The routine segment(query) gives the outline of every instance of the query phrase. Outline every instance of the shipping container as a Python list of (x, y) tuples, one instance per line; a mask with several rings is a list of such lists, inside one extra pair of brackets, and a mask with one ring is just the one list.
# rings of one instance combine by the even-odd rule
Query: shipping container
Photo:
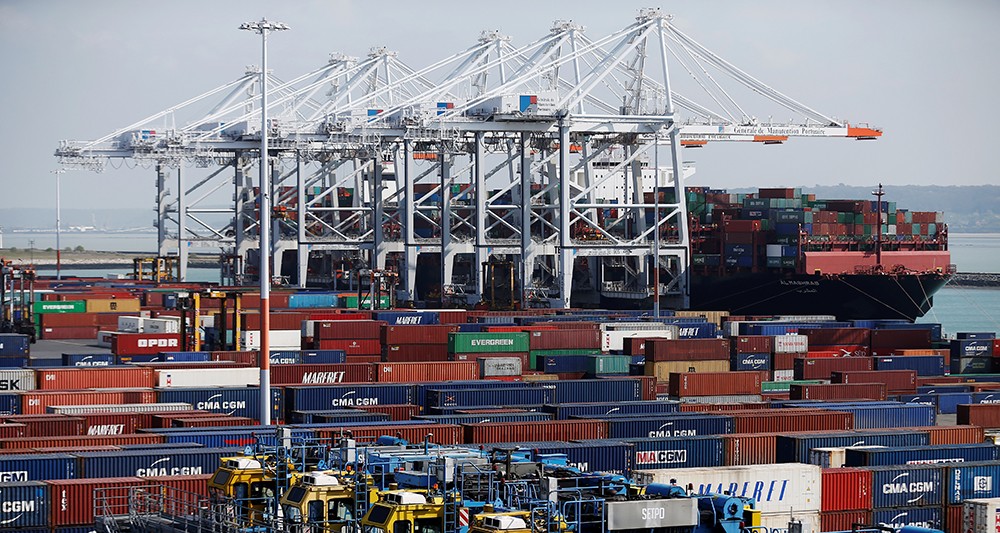
[(966, 405), (967, 404), (958, 405), (957, 410), (957, 423), (960, 425), (974, 425), (989, 429), (992, 428), (1000, 428), (1000, 403), (979, 403)]
[(368, 363), (340, 363), (336, 364), (306, 364), (284, 365), (271, 367), (270, 373), (272, 385), (321, 384), (348, 383), (370, 383), (374, 381), (374, 366)]
[(813, 511), (818, 512), (821, 508), (822, 479), (820, 468), (814, 465), (794, 464), (776, 464), (762, 467), (756, 465), (709, 468), (688, 468), (645, 471), (643, 477), (654, 483), (666, 483), (675, 478), (680, 486), (693, 485), (696, 494), (720, 494), (727, 493), (732, 496), (754, 498), (758, 509), (763, 513), (785, 513), (786, 518), (791, 511), (797, 513)]
[(760, 394), (762, 378), (759, 372), (696, 373), (684, 372), (682, 373), (670, 373), (669, 390), (670, 395), (677, 397), (731, 395), (745, 395)]
[(348, 433), (359, 441), (366, 441), (370, 442), (381, 436), (397, 436), (409, 442), (417, 444), (423, 443), (425, 438), (430, 435), (430, 443), (445, 445), (454, 445), (463, 443), (462, 426), (446, 424), (420, 424), (415, 423), (403, 425), (371, 425), (367, 426), (357, 425), (348, 425), (325, 428), (312, 428), (317, 437), (323, 439), (337, 439)]
[[(663, 438), (734, 433), (733, 417), (707, 414), (679, 413), (661, 415), (647, 414), (640, 417), (633, 417), (628, 414), (626, 418), (606, 417), (610, 438)], [(582, 419), (591, 415), (573, 415), (570, 419)]]
[(871, 371), (834, 371), (831, 375), (831, 383), (884, 383), (888, 393), (911, 393), (916, 391), (916, 370), (873, 370)]
[(899, 431), (845, 431), (825, 433), (801, 434), (788, 433), (776, 435), (776, 462), (781, 463), (804, 463), (809, 461), (809, 451), (814, 448), (846, 447), (851, 446), (917, 446), (929, 444), (929, 438), (927, 433), (917, 433), (901, 430)]
[(641, 377), (588, 380), (561, 380), (542, 385), (555, 387), (555, 398), (553, 402), (543, 402), (547, 403), (579, 403), (591, 401), (635, 401), (656, 399), (655, 384), (653, 380)]
[(657, 362), (666, 361), (685, 361), (728, 360), (730, 354), (729, 341), (725, 339), (651, 339), (646, 342), (645, 353), (647, 361)]
[(776, 436), (772, 433), (737, 433), (733, 434), (721, 435), (724, 442), (724, 465), (729, 466), (766, 464), (772, 464), (776, 462), (775, 455)]
[(453, 324), (446, 325), (402, 326), (389, 325), (381, 329), (380, 339), (383, 345), (396, 345), (419, 344), (423, 345), (434, 344), (446, 346), (448, 341), (448, 334), (458, 332), (458, 326)]
[(927, 432), (930, 445), (967, 444), (973, 444), (985, 442), (985, 432), (984, 428), (977, 426), (962, 425), (954, 426), (944, 426), (939, 425), (922, 427), (916, 426), (908, 429), (917, 432)]
[(659, 362), (645, 361), (644, 370), (645, 375), (656, 378), (656, 380), (665, 383), (669, 383), (671, 374), (684, 372), (717, 373), (728, 372), (731, 365), (729, 360), (727, 358), (719, 360), (685, 361), (665, 361)]
[[(850, 531), (854, 524), (871, 524), (872, 511), (868, 510), (834, 511), (828, 512), (824, 510), (820, 514), (820, 522), (821, 526), (818, 531)], [(824, 489), (824, 497), (826, 493)]]
[(1000, 524), (1000, 498), (995, 497), (993, 498), (983, 498), (966, 500), (963, 504), (962, 521), (961, 525), (962, 529), (952, 529), (955, 531), (978, 533), (983, 532), (994, 533)]
[(944, 521), (943, 508), (938, 506), (901, 509), (885, 509), (872, 511), (872, 520), (875, 525), (893, 528), (897, 530), (906, 527), (934, 529), (944, 528), (943, 519)]
[(484, 379), (494, 377), (521, 376), (523, 369), (523, 360), (518, 357), (487, 357), (475, 359), (478, 366), (478, 379)]
[(79, 460), (82, 477), (93, 478), (168, 476), (180, 476), (212, 474), (219, 467), (221, 458), (230, 457), (239, 453), (241, 449), (236, 447), (218, 448), (208, 448), (200, 447), (187, 450), (181, 449), (161, 450), (138, 450), (107, 452), (86, 452), (76, 454)]
[(834, 511), (867, 510), (872, 508), (871, 479), (871, 471), (863, 468), (822, 468), (822, 500), (821, 509), (824, 513)]
[(4, 422), (12, 424), (24, 424), (24, 437), (65, 436), (73, 436), (85, 434), (85, 422), (82, 418), (66, 416), (59, 414), (40, 414), (36, 415), (20, 415), (5, 417)]
[(97, 388), (124, 388), (128, 387), (143, 388), (150, 388), (154, 386), (154, 374), (152, 370), (147, 368), (122, 367), (75, 368), (56, 368), (37, 370), (36, 375), (39, 389), (46, 390), (73, 390)]
[[(51, 525), (55, 527), (83, 525), (93, 526), (95, 524), (94, 507), (95, 497), (105, 498), (120, 501), (128, 502), (129, 487), (144, 484), (140, 478), (135, 477), (120, 478), (49, 480), (45, 482), (49, 487), (51, 500), (60, 504), (51, 508)], [(127, 507), (119, 510), (119, 514), (127, 514)], [(99, 489), (100, 493), (94, 493)]]
[(736, 353), (731, 355), (730, 362), (730, 369), (733, 371), (767, 371), (771, 369), (771, 353)]
[(950, 464), (945, 466), (945, 472), (947, 487), (946, 504), (952, 505), (961, 504), (967, 500), (1000, 497), (1000, 462), (992, 460), (987, 462), (966, 462), (959, 464)]
[(678, 411), (678, 403), (674, 401), (658, 400), (654, 401), (606, 402), (571, 403), (550, 404), (544, 406), (544, 411), (553, 413), (556, 419), (567, 419), (573, 416), (586, 416), (592, 418), (599, 419), (603, 416), (614, 414), (643, 415), (657, 415), (667, 413), (674, 413)]
[[(260, 419), (260, 388), (212, 388), (185, 388), (163, 389), (156, 391), (157, 401), (165, 403), (188, 403), (196, 409), (236, 416)], [(282, 388), (271, 388), (271, 420), (281, 420), (283, 411), (283, 399)]]
[(62, 356), (62, 366), (75, 367), (90, 367), (95, 366), (106, 367), (114, 364), (115, 358), (113, 354), (100, 353), (86, 354), (68, 354), (64, 353)]
[(783, 409), (769, 410), (728, 411), (724, 413), (734, 417), (734, 431), (738, 433), (750, 433), (767, 432), (774, 433), (786, 431), (815, 431), (846, 430), (855, 428), (854, 418), (851, 413), (832, 411), (826, 411), (803, 409), (799, 410)]
[(437, 382), (453, 380), (470, 380), (479, 378), (478, 364), (474, 361), (454, 361), (452, 362), (423, 362), (401, 363), (376, 363), (374, 372), (376, 381), (381, 382), (411, 383), (420, 382)]
[(40, 437), (24, 437), (0, 439), (0, 448), (13, 449), (50, 448), (57, 447), (62, 448), (144, 443), (157, 443), (162, 442), (162, 437), (155, 435), (139, 433), (135, 434), (107, 435), (46, 436)]
[(382, 404), (384, 405), (355, 406), (356, 409), (374, 413), (381, 413), (389, 415), (391, 420), (395, 421), (408, 420), (419, 414), (420, 410), (420, 406), (409, 404), (392, 405), (390, 404)]
[(963, 462), (992, 461), (997, 458), (996, 446), (991, 443), (947, 445), (906, 447), (868, 448), (847, 448), (845, 452), (845, 466), (856, 467)]
[(943, 469), (940, 465), (898, 465), (895, 466), (871, 467), (873, 505), (873, 509), (905, 508), (943, 505), (945, 491)]
[(915, 370), (918, 376), (944, 376), (945, 370), (944, 357), (938, 356), (934, 356), (906, 355), (908, 356), (886, 357), (879, 357), (874, 359), (874, 370), (878, 371), (895, 370)]
[(872, 359), (867, 357), (812, 357), (808, 358), (795, 358), (794, 363), (794, 376), (796, 380), (811, 379), (829, 379), (834, 371), (859, 371), (872, 370)]
[[(724, 449), (722, 436), (698, 436), (696, 437), (643, 439), (621, 439), (634, 446), (633, 468), (637, 471), (656, 469), (673, 469), (699, 467), (721, 466), (724, 462)], [(597, 446), (602, 445), (602, 441), (582, 441)]]
[(45, 414), (50, 406), (67, 406), (105, 404), (145, 403), (153, 403), (156, 396), (152, 389), (135, 389), (130, 392), (126, 390), (108, 389), (90, 391), (26, 391), (21, 393), (21, 410), (23, 414)]
[(527, 333), (449, 333), (448, 348), (450, 353), (514, 352), (529, 352), (529, 337)]
[(796, 405), (792, 407), (812, 409), (827, 409), (845, 412), (853, 415), (855, 429), (892, 428), (897, 428), (921, 426), (930, 426), (936, 424), (936, 411), (933, 406), (913, 404), (904, 404), (888, 402), (879, 404), (842, 402), (838, 403), (808, 404)]
[[(554, 388), (546, 386), (524, 386), (520, 388), (488, 389), (457, 389), (445, 390), (431, 389), (427, 391), (426, 407), (456, 407), (535, 405), (542, 405), (554, 402), (556, 397)], [(516, 440), (544, 440), (542, 439), (528, 438)]]
[(885, 384), (877, 383), (867, 384), (794, 384), (789, 387), (790, 398), (797, 400), (885, 400), (887, 396)]
[(0, 372), (0, 391), (19, 391), (34, 390), (37, 388), (35, 371), (28, 369), (2, 369)]
[(589, 441), (573, 442), (553, 441), (523, 442), (505, 443), (500, 447), (505, 449), (518, 448), (517, 454), (523, 454), (527, 460), (539, 460), (554, 454), (565, 454), (567, 465), (571, 467), (590, 472), (604, 472), (626, 476), (630, 475), (632, 469), (631, 462), (634, 455), (633, 444), (609, 440), (600, 440), (598, 444), (593, 444)]
[(53, 510), (55, 500), (51, 495), (48, 484), (37, 481), (19, 481), (17, 482), (0, 482), (0, 528), (4, 530), (10, 529), (25, 530), (29, 528), (47, 528), (50, 524), (50, 515)]

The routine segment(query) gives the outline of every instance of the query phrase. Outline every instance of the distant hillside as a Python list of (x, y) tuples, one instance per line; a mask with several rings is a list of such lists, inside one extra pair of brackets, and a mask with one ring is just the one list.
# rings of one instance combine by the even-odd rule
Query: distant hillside
[[(1000, 232), (1000, 186), (983, 186), (887, 186), (885, 200), (897, 203), (898, 207), (916, 211), (943, 211), (951, 232)], [(79, 226), (93, 226), (99, 229), (152, 228), (155, 214), (151, 207), (146, 209), (62, 209), (62, 227)], [(7, 229), (38, 229), (55, 227), (55, 209), (13, 208), (0, 210), (0, 227)], [(874, 199), (871, 195), (873, 187), (839, 185), (796, 185), (806, 193), (811, 193), (826, 199)], [(730, 189), (730, 192), (751, 192), (753, 189)], [(695, 182), (690, 185), (713, 185)]]

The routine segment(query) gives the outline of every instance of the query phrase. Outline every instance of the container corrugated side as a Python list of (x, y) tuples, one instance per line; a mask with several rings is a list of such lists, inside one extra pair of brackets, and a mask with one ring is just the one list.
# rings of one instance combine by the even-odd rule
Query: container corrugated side
[(1000, 523), (1000, 498), (982, 498), (978, 499), (966, 500), (962, 507), (962, 521), (960, 525), (963, 529), (955, 529), (956, 531), (969, 532), (994, 532)]
[(379, 382), (409, 383), (422, 382), (436, 382), (452, 380), (471, 380), (479, 377), (478, 364), (474, 361), (437, 361), (433, 362), (375, 363), (375, 379)]
[(214, 473), (223, 457), (229, 457), (240, 452), (239, 447), (215, 448), (198, 447), (190, 450), (174, 449), (160, 451), (154, 450), (139, 450), (108, 452), (87, 452), (78, 454), (82, 477), (88, 478), (170, 476), (203, 475)]
[(509, 332), (507, 333), (449, 333), (448, 347), (449, 353), (513, 352), (529, 352), (529, 338), (527, 333), (517, 333)]
[(870, 510), (852, 510), (848, 511), (834, 511), (828, 512), (824, 511), (820, 513), (820, 523), (821, 527), (819, 531), (850, 531), (854, 524), (871, 524), (871, 518), (872, 514)]
[(680, 486), (693, 485), (695, 493), (702, 494), (710, 493), (719, 494), (726, 492), (733, 496), (754, 498), (761, 513), (779, 513), (821, 511), (822, 486), (821, 469), (815, 465), (795, 464), (773, 464), (707, 468), (689, 468), (646, 471), (655, 483), (666, 483), (675, 478)]
[(78, 477), (77, 459), (71, 454), (25, 454), (10, 454), (0, 455), (0, 483), (32, 481), (40, 481), (50, 479), (70, 479)]
[(896, 465), (898, 466), (872, 467), (872, 491), (874, 509), (921, 507), (930, 506), (942, 506), (946, 490), (943, 469), (940, 465)]
[(108, 435), (60, 436), (48, 437), (24, 437), (9, 439), (0, 439), (0, 448), (13, 449), (22, 449), (60, 447), (75, 447), (146, 443), (153, 443), (164, 442), (159, 435), (136, 433), (138, 434)]
[(51, 497), (49, 486), (44, 483), (36, 481), (23, 481), (25, 482), (7, 483), (0, 482), (0, 524), (0, 528), (23, 530), (30, 528), (47, 528), (50, 524), (51, 509), (55, 500)]
[(822, 489), (821, 508), (822, 512), (835, 511), (866, 510), (871, 508), (872, 504), (871, 483), (871, 471), (863, 468), (822, 468)]
[(960, 504), (967, 500), (1000, 497), (1000, 462), (994, 461), (987, 462), (974, 462), (947, 465), (945, 469), (946, 481), (946, 504)]
[(494, 413), (472, 414), (430, 415), (418, 415), (418, 418), (441, 424), (456, 424), (460, 425), (467, 424), (503, 423), (508, 422), (527, 422), (552, 420), (552, 415), (547, 413), (529, 412), (522, 412), (520, 413)]
[(383, 405), (365, 406), (355, 406), (356, 409), (363, 410), (367, 412), (388, 414), (391, 420), (395, 421), (404, 420), (408, 420), (420, 413), (420, 406), (409, 404), (400, 404), (396, 405), (388, 404)]
[(33, 390), (37, 389), (35, 371), (28, 369), (0, 369), (0, 390), (5, 391), (16, 391)]
[(335, 364), (297, 364), (272, 366), (270, 371), (272, 385), (321, 384), (348, 383), (370, 383), (374, 381), (374, 367), (368, 363), (337, 363)]
[(945, 444), (971, 444), (984, 442), (985, 438), (985, 433), (984, 428), (977, 426), (959, 425), (961, 426), (936, 426), (914, 427), (908, 429), (915, 432), (926, 432), (929, 436), (929, 444), (933, 446)]
[[(197, 495), (203, 498), (209, 498), (208, 481), (212, 478), (212, 474), (206, 474), (204, 475), (157, 476), (141, 478), (146, 482), (150, 484), (163, 486), (169, 489), (176, 489), (185, 493)], [(175, 499), (191, 500), (185, 495), (179, 497), (175, 491), (172, 495)]]
[(587, 416), (591, 418), (600, 418), (604, 415), (617, 414), (629, 414), (636, 415), (672, 413), (678, 412), (679, 405), (676, 401), (658, 400), (652, 401), (610, 402), (565, 403), (545, 405), (544, 410), (553, 413), (557, 419), (566, 419), (573, 415), (582, 416)]
[(724, 463), (724, 444), (721, 436), (700, 436), (694, 437), (654, 439), (621, 439), (634, 445), (633, 469), (638, 470), (665, 469), (697, 467), (720, 466)]
[(548, 441), (540, 441), (507, 443), (503, 446), (528, 451), (530, 459), (536, 460), (538, 455), (553, 454), (565, 454), (568, 464), (575, 468), (590, 472), (605, 472), (628, 476), (632, 471), (631, 463), (633, 456), (633, 445), (622, 441), (604, 440), (593, 441), (583, 440), (578, 442)]
[(873, 524), (898, 530), (907, 526), (932, 529), (944, 528), (943, 522), (944, 518), (943, 508), (938, 506), (903, 509), (893, 509), (875, 510), (872, 514)]
[[(194, 388), (160, 389), (156, 391), (158, 401), (164, 403), (188, 403), (196, 409), (236, 416), (260, 419), (260, 388), (250, 388), (236, 387), (234, 388)], [(271, 419), (280, 420), (283, 413), (283, 388), (272, 388), (271, 406), (272, 408)]]
[[(551, 387), (537, 386), (525, 386), (521, 388), (441, 390), (432, 389), (428, 391), (425, 407), (450, 407), (459, 406), (464, 407), (487, 406), (543, 405), (554, 400), (554, 392)], [(522, 440), (537, 440), (535, 439), (518, 439)]]
[(94, 508), (95, 489), (102, 489), (102, 494), (106, 497), (128, 502), (129, 487), (143, 484), (142, 479), (135, 477), (121, 478), (55, 480), (46, 481), (50, 488), (50, 496), (52, 501), (59, 502), (59, 506), (53, 506), (51, 510), (51, 525), (55, 527), (85, 525), (91, 526), (95, 523)]
[(870, 448), (846, 448), (845, 453), (845, 466), (853, 467), (943, 463), (992, 461), (997, 459), (997, 447), (991, 443), (981, 443), (979, 444), (943, 445), (931, 446), (905, 447)]
[(775, 452), (776, 436), (772, 433), (738, 433), (722, 435), (724, 443), (724, 465), (729, 466), (771, 464), (775, 463)]
[(428, 434), (432, 434), (430, 442), (443, 445), (454, 445), (462, 443), (462, 427), (458, 425), (442, 424), (415, 424), (411, 425), (396, 425), (374, 426), (348, 425), (325, 428), (314, 428), (317, 437), (324, 439), (338, 438), (348, 431), (357, 439), (366, 440), (372, 440), (381, 436), (398, 436), (412, 443), (422, 443)]
[(813, 448), (844, 447), (851, 446), (912, 446), (927, 445), (929, 441), (927, 433), (914, 433), (905, 431), (866, 432), (862, 431), (844, 431), (837, 432), (814, 434), (779, 434), (776, 438), (776, 459), (778, 463), (808, 462), (809, 458), (809, 450)]

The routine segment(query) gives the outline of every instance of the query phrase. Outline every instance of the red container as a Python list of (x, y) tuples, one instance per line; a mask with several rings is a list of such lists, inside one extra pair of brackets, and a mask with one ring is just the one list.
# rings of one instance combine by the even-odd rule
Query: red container
[(156, 354), (166, 351), (180, 351), (180, 334), (116, 333), (112, 338), (111, 352), (117, 355), (135, 355)]
[(876, 371), (836, 371), (831, 373), (831, 382), (836, 383), (886, 383), (887, 393), (916, 393), (916, 381), (917, 373), (913, 370), (888, 370)]
[(459, 326), (452, 324), (439, 325), (399, 326), (392, 325), (381, 329), (381, 342), (385, 345), (431, 344), (447, 345), (449, 333), (458, 332)]
[(973, 425), (960, 425), (958, 426), (934, 426), (907, 428), (915, 432), (926, 432), (929, 436), (929, 445), (970, 444), (984, 443), (985, 439), (984, 428)]
[(208, 481), (212, 478), (212, 474), (206, 474), (202, 475), (172, 476), (143, 477), (141, 479), (148, 484), (167, 487), (167, 500), (173, 502), (182, 502), (185, 504), (191, 504), (191, 508), (196, 508), (198, 503), (191, 495), (203, 498), (209, 498)]
[(890, 329), (878, 330), (872, 330), (871, 338), (872, 356), (886, 356), (891, 355), (896, 351), (902, 349), (928, 349), (932, 347), (931, 332), (927, 329), (916, 329), (912, 330), (898, 329)]
[(91, 368), (70, 367), (66, 368), (46, 368), (36, 370), (37, 388), (43, 390), (74, 390), (98, 388), (121, 388), (125, 387), (152, 388), (156, 386), (156, 379), (153, 370), (149, 368), (114, 367), (110, 368), (97, 367)]
[(330, 384), (335, 383), (368, 383), (374, 381), (374, 367), (368, 363), (338, 363), (336, 364), (306, 364), (272, 365), (270, 369), (272, 384), (281, 385), (320, 383)]
[(568, 330), (533, 331), (529, 332), (529, 342), (530, 350), (577, 349), (601, 349), (601, 333), (597, 330)]
[(718, 360), (729, 359), (730, 351), (728, 339), (659, 339), (651, 338), (646, 341), (645, 351), (647, 360), (655, 362), (662, 361), (684, 361), (707, 360)]
[(741, 433), (721, 435), (724, 445), (724, 466), (731, 466), (765, 464), (772, 464), (776, 462), (776, 435), (772, 433)]
[(82, 434), (87, 435), (108, 435), (131, 434), (142, 428), (141, 424), (143, 419), (142, 415), (138, 413), (95, 413), (89, 414), (73, 415), (84, 420), (84, 429)]
[(140, 444), (157, 444), (163, 442), (164, 436), (155, 434), (124, 434), (122, 435), (88, 435), (66, 436), (36, 437), (25, 437), (9, 439), (0, 439), (0, 448), (15, 448), (19, 449), (49, 447), (73, 447)]
[(957, 407), (957, 423), (960, 425), (973, 425), (988, 429), (996, 428), (1000, 428), (1000, 404), (959, 404)]
[(173, 420), (179, 419), (204, 418), (223, 418), (228, 416), (223, 413), (217, 413), (202, 411), (179, 411), (175, 412), (169, 412), (157, 413), (151, 416), (151, 427), (156, 428), (168, 428), (173, 427)]
[(917, 386), (923, 386), (946, 385), (959, 384), (963, 382), (962, 378), (953, 376), (917, 376)]
[(731, 351), (735, 354), (762, 353), (773, 353), (773, 337), (769, 336), (739, 336), (731, 339)]
[(171, 421), (171, 427), (220, 427), (243, 426), (256, 425), (260, 422), (256, 419), (244, 417), (222, 416), (215, 416), (211, 417), (185, 418), (173, 418)]
[(383, 321), (365, 320), (336, 320), (332, 321), (318, 321), (314, 323), (313, 337), (318, 341), (331, 340), (343, 340), (372, 339), (377, 342), (381, 335), (381, 328), (387, 324)]
[(352, 426), (348, 425), (325, 428), (313, 428), (318, 438), (336, 440), (347, 434), (351, 435), (360, 442), (371, 442), (381, 436), (396, 436), (415, 444), (423, 443), (426, 435), (433, 434), (429, 442), (444, 445), (462, 444), (462, 426), (447, 424), (417, 424), (415, 425), (363, 426)]
[(872, 359), (860, 357), (845, 357), (811, 358), (797, 358), (794, 364), (794, 376), (796, 380), (817, 379), (829, 379), (834, 371), (870, 371), (873, 367)]
[(596, 322), (586, 322), (582, 321), (578, 322), (558, 321), (554, 322), (539, 322), (535, 325), (542, 326), (546, 326), (552, 329), (559, 330), (589, 330), (600, 331), (600, 323)]
[(734, 418), (734, 432), (739, 433), (769, 433), (815, 431), (833, 431), (853, 429), (853, 414), (844, 412), (824, 410), (796, 409), (792, 410), (780, 409), (769, 410), (733, 411), (724, 413)]
[(382, 356), (378, 354), (365, 355), (351, 354), (347, 354), (346, 358), (346, 362), (355, 364), (364, 363), (368, 364), (382, 362)]
[(1000, 356), (1000, 339), (995, 339), (993, 342), (993, 354), (996, 358), (996, 356)]
[(601, 420), (551, 420), (541, 421), (463, 424), (464, 442), (470, 444), (488, 444), (510, 442), (526, 442), (563, 441), (589, 439), (603, 439), (608, 437), (608, 422)]
[(794, 370), (794, 363), (795, 359), (805, 357), (805, 354), (801, 353), (776, 353), (772, 355), (772, 370)]
[[(38, 315), (41, 328), (55, 328), (90, 327), (97, 326), (96, 314), (92, 313), (45, 313)], [(116, 327), (118, 322), (115, 322)]]
[(799, 334), (807, 336), (810, 349), (814, 346), (835, 345), (862, 345), (866, 346), (870, 345), (871, 337), (871, 330), (866, 328), (804, 328), (799, 331)]
[(409, 404), (387, 404), (385, 405), (359, 406), (352, 407), (356, 409), (374, 413), (382, 413), (390, 415), (392, 421), (409, 420), (420, 414), (420, 406)]
[(422, 362), (401, 363), (375, 363), (375, 373), (376, 381), (381, 382), (408, 383), (468, 380), (478, 380), (478, 365), (475, 361)]
[(101, 489), (98, 494), (108, 505), (108, 510), (114, 515), (129, 515), (129, 487), (147, 484), (142, 479), (135, 477), (124, 478), (107, 478), (51, 480), (45, 482), (51, 489), (50, 501), (57, 504), (51, 505), (51, 525), (56, 527), (65, 526), (93, 526), (95, 522), (94, 510), (95, 506), (95, 489)]
[(319, 340), (318, 345), (316, 349), (323, 350), (343, 350), (346, 355), (376, 355), (380, 357), (382, 349), (379, 340), (375, 339), (347, 340)]
[(128, 401), (136, 395), (122, 390), (108, 390), (106, 391), (27, 391), (20, 393), (21, 399), (21, 409), (23, 414), (46, 414), (48, 406), (90, 405), (135, 403), (153, 403), (155, 399), (155, 391), (148, 390), (146, 395), (138, 395), (147, 401)]
[(259, 358), (258, 360), (259, 351), (212, 351), (210, 357), (212, 361), (228, 361), (257, 366), (259, 365)]
[(849, 511), (840, 511), (828, 512), (824, 511), (820, 513), (820, 531), (851, 531), (855, 523), (858, 524), (870, 525), (872, 520), (872, 511), (868, 510), (853, 510)]
[(42, 327), (40, 332), (43, 339), (50, 340), (56, 340), (95, 339), (100, 328), (96, 326), (77, 326), (75, 327)]
[(838, 345), (810, 345), (808, 352), (808, 357), (869, 357), (871, 354), (870, 346), (857, 344), (842, 344)]
[(26, 424), (9, 422), (5, 420), (3, 423), (0, 423), (0, 438), (14, 438), (28, 436), (28, 427)]
[(641, 396), (641, 400), (648, 401), (652, 401), (657, 399), (657, 382), (655, 376), (608, 376), (600, 379), (623, 380), (629, 380), (639, 382)]
[(962, 531), (961, 529), (963, 525), (963, 505), (950, 505), (945, 507), (944, 523), (940, 525), (943, 531)]
[(448, 310), (441, 310), (437, 311), (439, 315), (439, 322), (442, 324), (460, 324), (468, 322), (468, 311), (464, 310), (456, 310), (450, 309)]
[(682, 403), (678, 406), (680, 412), (715, 412), (738, 411), (761, 410), (771, 410), (771, 405), (767, 402), (756, 402), (754, 403), (732, 403), (718, 404), (696, 403)]
[[(836, 511), (867, 510), (872, 509), (872, 496), (871, 492), (872, 480), (872, 471), (861, 468), (822, 468), (821, 512)], [(824, 527), (825, 532), (831, 530)]]
[[(281, 312), (272, 312), (270, 315), (270, 323), (269, 325), (271, 330), (301, 330), (302, 326), (302, 321), (308, 319), (308, 313), (283, 311)], [(242, 330), (259, 331), (261, 328), (261, 322), (259, 313), (245, 313), (242, 326)]]
[(626, 355), (645, 355), (646, 349), (646, 343), (647, 339), (635, 337), (628, 337), (623, 339), (623, 353)]
[(404, 344), (402, 345), (388, 345), (383, 347), (383, 360), (387, 362), (412, 362), (435, 361), (449, 361), (448, 348), (446, 344)]
[(17, 415), (4, 418), (6, 422), (26, 425), (24, 436), (29, 437), (72, 436), (85, 435), (85, 420), (79, 417), (74, 417), (58, 414), (40, 414), (38, 415)]
[(887, 398), (886, 384), (876, 383), (868, 384), (811, 384), (807, 385), (791, 384), (790, 389), (790, 399), (798, 399), (831, 400), (876, 400), (881, 401)]
[(669, 392), (671, 396), (679, 397), (733, 395), (745, 395), (760, 394), (762, 382), (760, 372), (711, 372), (701, 373), (695, 372), (669, 373)]

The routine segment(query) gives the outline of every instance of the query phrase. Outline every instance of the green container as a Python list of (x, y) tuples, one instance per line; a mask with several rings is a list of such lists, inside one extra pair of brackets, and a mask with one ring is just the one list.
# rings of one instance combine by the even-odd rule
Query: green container
[(495, 353), (518, 352), (529, 352), (529, 334), (513, 332), (485, 332), (483, 333), (450, 333), (448, 339), (448, 352), (454, 354), (463, 353)]
[(854, 224), (859, 225), (865, 224), (864, 223), (864, 214), (862, 213), (856, 213), (858, 214), (854, 214)]
[[(342, 302), (344, 308), (351, 309), (358, 309), (358, 295), (347, 295), (345, 296), (339, 296), (338, 301)], [(386, 295), (379, 298), (379, 308), (386, 309), (390, 307), (390, 297)], [(370, 297), (365, 297), (362, 309), (371, 309), (371, 301)]]
[(596, 355), (588, 358), (586, 366), (586, 372), (590, 375), (599, 375), (628, 374), (631, 361), (631, 356), (611, 355)]
[(819, 384), (823, 382), (820, 380), (794, 380), (792, 381), (783, 381), (775, 382), (771, 381), (762, 383), (761, 392), (789, 392), (792, 384), (798, 385)]
[(86, 312), (86, 301), (35, 301), (33, 307), (33, 312), (37, 314), (62, 313), (82, 313)]

